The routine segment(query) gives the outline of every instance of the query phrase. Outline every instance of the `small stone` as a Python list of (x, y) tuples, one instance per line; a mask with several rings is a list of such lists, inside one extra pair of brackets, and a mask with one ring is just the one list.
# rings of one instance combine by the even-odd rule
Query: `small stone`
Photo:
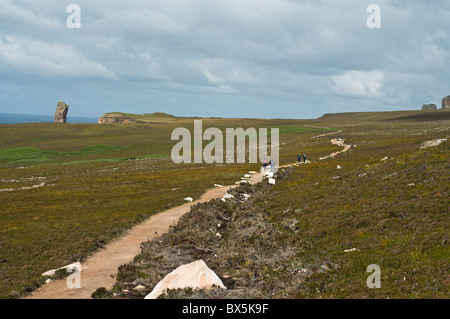
[(136, 290), (141, 290), (146, 288), (146, 287), (142, 285), (139, 285), (134, 288)]
[(184, 200), (189, 202), (193, 202), (193, 198), (189, 197), (185, 197), (187, 198), (184, 198)]

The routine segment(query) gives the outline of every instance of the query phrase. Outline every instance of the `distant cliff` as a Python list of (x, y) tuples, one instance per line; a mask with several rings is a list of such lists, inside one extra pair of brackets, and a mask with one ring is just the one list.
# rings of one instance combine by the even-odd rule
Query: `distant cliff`
[(442, 100), (442, 109), (450, 109), (450, 96), (448, 96), (446, 97)]
[(98, 119), (98, 123), (101, 124), (132, 124), (136, 123), (136, 121), (129, 118), (128, 117), (126, 113), (114, 112), (110, 113), (106, 113)]
[(422, 106), (422, 110), (436, 110), (437, 108), (436, 104), (425, 104)]
[(157, 119), (161, 119), (176, 118), (175, 116), (168, 114), (160, 112), (151, 113), (137, 114), (117, 112), (112, 112), (110, 113), (106, 113), (98, 119), (98, 124), (128, 124), (145, 123)]

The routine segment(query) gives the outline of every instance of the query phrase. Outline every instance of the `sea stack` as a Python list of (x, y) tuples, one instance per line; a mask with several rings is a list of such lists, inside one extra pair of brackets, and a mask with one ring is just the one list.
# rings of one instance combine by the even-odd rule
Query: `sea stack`
[(442, 100), (442, 109), (450, 109), (450, 96), (448, 96), (446, 97)]
[(66, 123), (67, 119), (67, 115), (69, 106), (66, 103), (62, 102), (58, 102), (55, 114), (54, 121), (56, 123)]

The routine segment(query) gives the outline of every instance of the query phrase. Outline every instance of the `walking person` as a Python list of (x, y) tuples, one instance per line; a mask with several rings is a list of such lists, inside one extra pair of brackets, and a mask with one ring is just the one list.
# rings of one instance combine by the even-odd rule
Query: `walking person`
[(270, 159), (270, 166), (272, 172), (273, 170), (274, 163), (273, 159)]
[(304, 152), (303, 157), (304, 163), (306, 163), (306, 155)]
[(302, 155), (298, 154), (297, 159), (297, 160), (298, 165), (301, 161), (301, 156)]
[(267, 160), (264, 160), (263, 164), (264, 168), (264, 171), (266, 171), (267, 163), (268, 165)]

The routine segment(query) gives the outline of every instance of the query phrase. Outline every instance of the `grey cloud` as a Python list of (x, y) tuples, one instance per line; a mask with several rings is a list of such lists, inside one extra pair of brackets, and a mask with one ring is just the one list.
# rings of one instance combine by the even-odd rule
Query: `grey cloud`
[[(49, 97), (57, 90), (66, 95), (68, 89), (61, 87), (61, 78), (69, 78), (80, 111), (96, 116), (111, 109), (112, 105), (127, 112), (170, 111), (179, 115), (246, 116), (311, 117), (334, 111), (402, 109), (416, 107), (450, 93), (449, 65), (450, 51), (450, 2), (434, 1), (379, 0), (382, 11), (382, 29), (368, 30), (366, 8), (373, 1), (345, 0), (330, 1), (214, 0), (174, 0), (143, 2), (139, 1), (77, 1), (82, 11), (82, 28), (78, 30), (67, 29), (64, 22), (68, 15), (60, 1), (52, 0), (44, 2), (0, 0), (0, 74), (0, 81), (14, 72), (15, 86), (20, 87), (31, 74), (43, 82), (54, 83), (47, 88)], [(96, 91), (104, 93), (104, 105), (97, 103)], [(8, 96), (8, 104), (13, 103), (14, 98)], [(23, 99), (34, 100), (31, 94)], [(6, 88), (2, 96), (8, 95)]]

